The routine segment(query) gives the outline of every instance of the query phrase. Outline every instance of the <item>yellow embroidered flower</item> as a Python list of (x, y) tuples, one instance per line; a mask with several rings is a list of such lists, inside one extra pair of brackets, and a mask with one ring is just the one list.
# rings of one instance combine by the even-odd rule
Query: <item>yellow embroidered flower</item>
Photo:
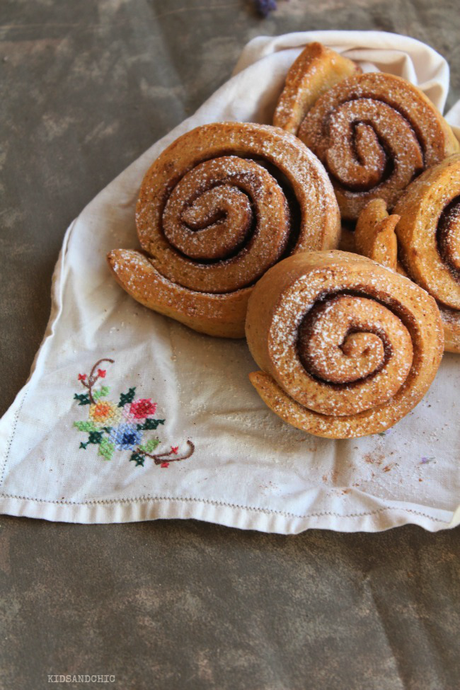
[(113, 426), (117, 424), (121, 417), (121, 410), (118, 406), (111, 402), (102, 400), (90, 405), (89, 414), (90, 418), (96, 426)]

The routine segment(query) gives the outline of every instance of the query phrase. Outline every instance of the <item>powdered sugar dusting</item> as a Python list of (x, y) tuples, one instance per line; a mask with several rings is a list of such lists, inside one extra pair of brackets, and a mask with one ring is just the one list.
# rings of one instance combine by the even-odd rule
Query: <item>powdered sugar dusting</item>
[[(287, 396), (282, 399), (287, 410), (285, 418), (292, 414), (298, 425), (314, 433), (319, 430), (321, 435), (339, 433), (339, 437), (373, 432), (390, 426), (412, 409), (426, 392), (439, 364), (442, 353), (442, 327), (433, 301), (411, 281), (372, 263), (345, 252), (322, 252), (305, 257), (305, 272), (294, 279), (283, 292), (272, 313), (269, 331), (270, 373)], [(291, 258), (284, 261), (287, 271)], [(268, 273), (264, 280), (271, 280)]]

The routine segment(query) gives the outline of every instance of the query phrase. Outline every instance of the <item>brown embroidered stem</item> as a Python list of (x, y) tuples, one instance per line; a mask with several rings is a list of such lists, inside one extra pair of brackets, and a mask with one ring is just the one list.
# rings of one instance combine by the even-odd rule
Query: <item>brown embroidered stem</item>
[(90, 374), (89, 379), (89, 383), (92, 387), (97, 380), (98, 380), (99, 376), (94, 377), (94, 372), (99, 365), (103, 362), (115, 363), (114, 362), (114, 360), (106, 358), (105, 358), (98, 360), (93, 367)]
[(190, 440), (186, 440), (189, 447), (187, 451), (181, 456), (175, 457), (170, 457), (174, 455), (174, 451), (172, 450), (168, 452), (156, 454), (150, 454), (146, 452), (139, 448), (137, 448), (135, 452), (141, 454), (154, 460), (155, 464), (160, 464), (165, 461), (169, 462), (180, 461), (190, 458), (193, 454), (195, 450), (195, 445)]
[[(80, 380), (81, 384), (89, 390), (90, 390), (90, 387), (84, 380)], [(92, 399), (91, 393), (90, 395), (90, 399)]]
[(113, 359), (106, 358), (102, 358), (95, 363), (88, 378), (88, 384), (83, 380), (81, 380), (82, 385), (88, 389), (88, 395), (91, 403), (96, 405), (96, 401), (93, 396), (92, 391), (93, 387), (100, 377), (98, 375), (94, 378), (94, 373), (97, 367), (103, 362), (115, 363)]

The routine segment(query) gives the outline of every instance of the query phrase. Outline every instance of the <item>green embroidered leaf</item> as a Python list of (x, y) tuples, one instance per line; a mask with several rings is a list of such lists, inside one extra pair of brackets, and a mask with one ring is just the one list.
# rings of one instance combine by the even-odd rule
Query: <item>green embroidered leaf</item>
[(73, 398), (79, 401), (79, 405), (84, 405), (91, 404), (91, 402), (88, 394), (75, 394)]
[(159, 444), (160, 443), (159, 439), (149, 439), (146, 444), (140, 446), (140, 449), (146, 452), (147, 453), (152, 453)]
[(106, 438), (102, 438), (99, 449), (98, 454), (99, 455), (103, 456), (105, 460), (110, 461), (112, 458), (115, 449), (115, 445)]
[(74, 426), (79, 430), (83, 432), (87, 432), (96, 431), (96, 427), (93, 422), (89, 421), (85, 422), (74, 422)]
[(94, 400), (98, 400), (102, 397), (104, 397), (108, 395), (110, 391), (109, 387), (105, 386), (103, 386), (100, 390), (93, 393)]
[(120, 396), (120, 400), (118, 404), (118, 407), (122, 407), (126, 404), (132, 402), (134, 398), (136, 388), (134, 387), (129, 389), (128, 393), (124, 394), (123, 392)]
[(86, 443), (80, 442), (79, 450), (80, 449), (84, 449), (86, 450), (88, 443)]
[(103, 431), (104, 431), (110, 434), (110, 431), (111, 433), (113, 427), (103, 427)]
[(137, 427), (138, 430), (155, 430), (160, 424), (164, 424), (165, 420), (163, 419), (146, 419), (144, 423), (142, 424), (138, 424)]
[(145, 456), (139, 453), (133, 452), (130, 458), (130, 461), (136, 462), (136, 466), (144, 466), (144, 464)]
[(102, 442), (103, 438), (103, 432), (99, 431), (91, 431), (89, 434), (88, 443), (95, 444), (99, 444)]

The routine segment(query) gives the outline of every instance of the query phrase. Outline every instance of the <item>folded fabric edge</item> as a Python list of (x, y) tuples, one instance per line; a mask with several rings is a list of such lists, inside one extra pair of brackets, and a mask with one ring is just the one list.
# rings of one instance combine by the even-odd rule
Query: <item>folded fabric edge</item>
[(396, 502), (392, 505), (382, 505), (374, 510), (344, 514), (327, 511), (312, 512), (304, 515), (298, 515), (261, 508), (240, 506), (192, 497), (155, 497), (138, 500), (103, 501), (91, 503), (70, 505), (65, 502), (32, 501), (28, 498), (5, 496), (0, 504), (0, 512), (11, 515), (60, 522), (86, 524), (110, 524), (167, 519), (193, 519), (239, 529), (288, 535), (298, 534), (309, 529), (325, 529), (349, 533), (362, 532), (380, 532), (396, 527), (412, 524), (419, 526), (430, 532), (435, 532), (453, 527), (452, 512), (433, 509), (430, 514), (414, 508), (402, 507)]
[[(271, 55), (288, 50), (301, 50), (308, 42), (319, 41), (339, 52), (344, 52), (366, 50), (398, 51), (414, 56), (428, 53), (435, 63), (431, 70), (433, 79), (435, 74), (449, 82), (450, 78), (450, 68), (446, 58), (433, 48), (419, 40), (412, 37), (384, 31), (353, 31), (329, 30), (294, 32), (272, 36), (256, 36), (245, 45), (231, 75), (234, 76), (253, 64)], [(439, 110), (443, 111), (447, 97), (447, 88), (442, 96)]]
[(26, 382), (18, 392), (12, 403), (0, 419), (0, 487), (3, 483), (9, 454), (22, 406), (29, 390), (34, 372), (40, 367), (40, 363), (45, 351), (47, 342), (63, 309), (63, 300), (62, 296), (63, 284), (62, 276), (65, 271), (65, 258), (68, 246), (69, 238), (76, 221), (74, 220), (69, 226), (64, 234), (63, 243), (52, 275), (51, 292), (51, 305), (49, 318), (39, 347), (34, 357)]
[[(362, 40), (370, 45), (377, 40), (382, 42), (383, 49), (394, 48), (394, 43), (415, 48), (419, 48), (423, 50), (427, 48), (442, 60), (446, 60), (439, 52), (424, 42), (410, 36), (391, 32), (376, 30), (346, 30), (335, 29), (331, 30), (316, 30), (296, 31), (273, 36), (267, 35), (260, 35), (253, 38), (245, 45), (240, 55), (240, 61), (246, 53), (253, 54), (255, 45), (259, 55), (264, 56), (267, 46), (273, 46), (278, 50), (301, 47), (305, 41), (305, 37), (314, 36), (318, 41), (320, 36), (325, 40), (347, 49), (352, 45), (359, 45)], [(363, 45), (359, 47), (368, 47)]]

